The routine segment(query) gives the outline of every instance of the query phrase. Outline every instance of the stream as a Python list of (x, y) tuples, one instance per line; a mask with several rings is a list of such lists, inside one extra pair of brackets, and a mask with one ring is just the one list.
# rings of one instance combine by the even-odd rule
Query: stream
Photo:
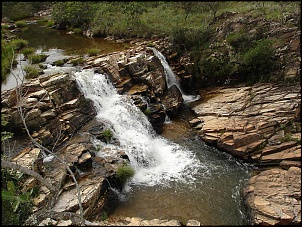
[[(93, 101), (97, 110), (97, 119), (105, 122), (112, 130), (130, 159), (130, 163), (135, 170), (135, 176), (127, 182), (123, 191), (118, 194), (120, 200), (119, 204), (110, 216), (115, 217), (140, 217), (144, 219), (153, 219), (157, 218), (181, 220), (184, 224), (189, 219), (198, 220), (203, 225), (247, 225), (251, 222), (241, 194), (244, 186), (251, 176), (252, 166), (242, 162), (227, 154), (205, 144), (190, 127), (187, 121), (192, 114), (189, 107), (194, 102), (195, 98), (185, 94), (185, 102), (183, 107), (176, 118), (165, 123), (163, 132), (160, 136), (154, 132), (146, 116), (125, 96), (117, 94), (116, 90), (107, 80), (105, 75), (95, 73), (91, 70), (83, 70), (73, 67), (67, 68), (75, 74), (77, 81), (85, 96)], [(29, 41), (30, 45), (42, 52), (52, 53), (46, 61), (47, 64), (58, 57), (74, 54), (83, 54), (88, 48), (95, 47), (102, 49), (107, 53), (124, 49), (122, 44), (117, 45), (103, 39), (87, 38), (76, 35), (67, 35), (66, 32), (39, 26), (38, 24), (30, 24), (27, 29), (18, 35)], [(47, 67), (48, 73), (64, 69), (64, 67)]]

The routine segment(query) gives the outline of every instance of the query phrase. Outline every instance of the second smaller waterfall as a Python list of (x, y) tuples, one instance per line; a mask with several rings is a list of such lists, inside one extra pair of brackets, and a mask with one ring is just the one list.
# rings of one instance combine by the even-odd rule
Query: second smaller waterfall
[(186, 95), (181, 88), (177, 80), (175, 75), (165, 58), (163, 54), (156, 49), (154, 48), (150, 48), (152, 49), (155, 56), (160, 59), (161, 63), (164, 68), (164, 69), (166, 76), (166, 80), (168, 88), (172, 86), (172, 85), (176, 85), (182, 94), (183, 98), (185, 102), (190, 102), (198, 100), (201, 97), (198, 95)]

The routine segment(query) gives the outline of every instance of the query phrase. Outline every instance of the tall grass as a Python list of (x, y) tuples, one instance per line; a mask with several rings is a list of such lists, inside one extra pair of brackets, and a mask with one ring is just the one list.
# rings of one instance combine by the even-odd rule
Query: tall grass
[(10, 71), (11, 67), (15, 67), (17, 64), (16, 60), (15, 59), (16, 56), (19, 52), (21, 50), (25, 47), (28, 46), (28, 41), (21, 39), (14, 39), (11, 41), (7, 41), (2, 39), (1, 42), (1, 77), (2, 81), (6, 81), (6, 78), (8, 74)]

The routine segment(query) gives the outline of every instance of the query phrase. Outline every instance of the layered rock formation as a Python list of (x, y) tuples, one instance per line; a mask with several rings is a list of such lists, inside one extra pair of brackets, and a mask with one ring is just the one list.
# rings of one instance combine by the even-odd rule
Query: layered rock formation
[[(37, 211), (52, 204), (52, 212), (58, 215), (68, 212), (79, 214), (80, 210), (79, 201), (80, 196), (85, 219), (100, 220), (103, 213), (109, 213), (118, 199), (112, 187), (121, 189), (123, 182), (116, 177), (117, 169), (121, 166), (129, 164), (128, 158), (123, 150), (110, 148), (103, 146), (96, 146), (92, 141), (97, 140), (103, 144), (109, 142), (118, 146), (119, 141), (114, 137), (109, 140), (103, 134), (106, 129), (105, 124), (94, 119), (96, 113), (91, 100), (85, 99), (73, 76), (67, 73), (55, 73), (57, 74), (42, 75), (14, 89), (1, 92), (2, 112), (6, 116), (7, 124), (5, 130), (14, 132), (15, 139), (28, 133), (32, 140), (20, 149), (13, 150), (16, 155), (10, 161), (33, 170), (41, 175), (55, 187), (58, 194), (54, 195), (46, 186), (40, 186), (38, 181), (33, 177), (29, 177), (24, 184), (24, 190), (39, 186), (39, 194), (34, 200), (34, 210)], [(153, 52), (140, 45), (140, 49), (113, 53), (109, 55), (98, 56), (88, 59), (84, 69), (91, 68), (109, 78), (120, 94), (128, 95), (133, 101), (148, 117), (156, 132), (161, 133), (166, 115), (172, 116), (176, 114), (183, 100), (179, 89), (175, 87), (167, 88), (164, 70), (158, 58), (154, 56)], [(34, 223), (39, 224), (46, 216), (39, 213)], [(45, 147), (34, 148), (31, 144), (34, 140)], [(175, 223), (167, 220), (160, 222), (165, 225)], [(19, 117), (21, 112), (23, 118)], [(149, 222), (154, 224), (159, 222)]]
[(257, 175), (251, 178), (245, 191), (245, 195), (248, 207), (250, 206), (254, 224), (268, 225), (283, 224), (297, 224), (301, 222), (301, 190), (301, 179), (300, 175), (301, 171), (301, 130), (300, 115), (301, 101), (300, 86), (296, 85), (287, 87), (270, 84), (257, 84), (253, 86), (221, 87), (204, 90), (202, 95), (203, 99), (192, 108), (197, 117), (189, 122), (198, 131), (200, 136), (205, 142), (231, 154), (236, 157), (252, 163), (259, 167), (262, 171)]

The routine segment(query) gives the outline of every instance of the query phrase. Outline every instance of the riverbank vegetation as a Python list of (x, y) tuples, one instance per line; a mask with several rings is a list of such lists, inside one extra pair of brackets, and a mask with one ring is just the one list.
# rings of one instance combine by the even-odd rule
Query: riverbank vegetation
[[(51, 18), (50, 23), (58, 28), (63, 28), (73, 31), (82, 32), (87, 35), (103, 37), (112, 36), (118, 39), (144, 38), (150, 40), (155, 37), (171, 37), (174, 51), (182, 55), (189, 54), (194, 64), (192, 75), (195, 83), (207, 86), (212, 84), (221, 85), (232, 81), (254, 83), (260, 81), (269, 81), (274, 82), (284, 79), (281, 77), (271, 77), (271, 73), (283, 67), (276, 61), (274, 43), (279, 40), (272, 40), (263, 35), (267, 30), (266, 26), (257, 30), (257, 34), (251, 38), (245, 29), (228, 34), (226, 38), (227, 45), (220, 43), (213, 44), (217, 35), (217, 27), (221, 25), (230, 14), (237, 13), (242, 13), (254, 18), (260, 18), (283, 24), (291, 15), (300, 15), (300, 2), (264, 2), (251, 1), (241, 2), (228, 1), (216, 2), (166, 2), (162, 1), (150, 2), (119, 2), (113, 1), (90, 2), (72, 1), (68, 2), (39, 2), (18, 3), (12, 8), (12, 4), (7, 2), (2, 5), (3, 15), (8, 18), (14, 20), (31, 15), (38, 10), (47, 7), (51, 8)], [(300, 26), (299, 21), (288, 21), (288, 26)], [(13, 17), (11, 11), (19, 11)], [(96, 53), (88, 53), (93, 56)], [(20, 24), (25, 25), (21, 20)]]

